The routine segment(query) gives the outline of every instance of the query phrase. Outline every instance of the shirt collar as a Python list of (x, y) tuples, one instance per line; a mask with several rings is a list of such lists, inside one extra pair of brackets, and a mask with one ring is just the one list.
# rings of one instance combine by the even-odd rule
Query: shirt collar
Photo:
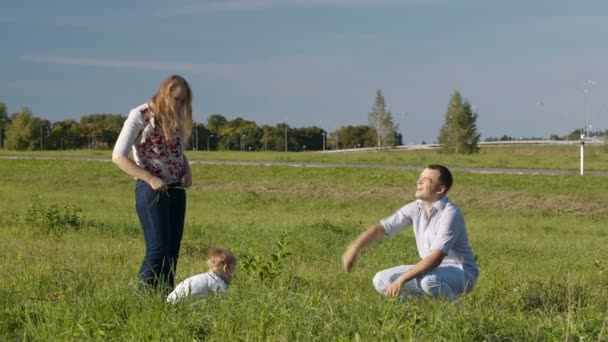
[[(443, 196), (442, 198), (433, 203), (433, 208), (436, 210), (434, 211), (439, 211), (443, 210), (446, 206), (449, 200), (447, 196)], [(423, 208), (423, 205), (421, 200), (420, 199), (416, 200), (416, 201), (419, 208)]]
[(213, 271), (209, 271), (209, 275), (216, 281), (222, 285), (224, 287), (226, 287), (226, 284), (222, 278), (214, 272)]

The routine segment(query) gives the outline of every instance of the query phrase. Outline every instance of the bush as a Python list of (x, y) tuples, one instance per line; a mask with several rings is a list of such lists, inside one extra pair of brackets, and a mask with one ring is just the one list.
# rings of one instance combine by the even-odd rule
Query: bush
[(65, 202), (61, 208), (54, 204), (46, 207), (43, 203), (43, 197), (38, 194), (31, 196), (33, 197), (25, 218), (26, 223), (33, 227), (41, 229), (46, 234), (59, 237), (68, 229), (79, 230), (82, 225), (81, 213), (82, 209)]

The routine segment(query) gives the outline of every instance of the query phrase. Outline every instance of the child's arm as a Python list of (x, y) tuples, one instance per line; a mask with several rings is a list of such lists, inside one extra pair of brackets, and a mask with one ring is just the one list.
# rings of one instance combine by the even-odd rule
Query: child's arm
[(186, 281), (183, 281), (175, 287), (175, 289), (169, 294), (167, 298), (167, 302), (171, 303), (175, 303), (181, 299), (189, 294), (189, 288), (185, 285)]
[(203, 274), (191, 277), (183, 281), (171, 292), (167, 298), (167, 302), (175, 303), (187, 296), (205, 296), (208, 291), (208, 282), (206, 274)]

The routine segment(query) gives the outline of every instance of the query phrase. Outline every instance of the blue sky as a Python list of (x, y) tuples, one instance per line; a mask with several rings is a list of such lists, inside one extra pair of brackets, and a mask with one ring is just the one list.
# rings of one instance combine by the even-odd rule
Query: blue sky
[(593, 130), (608, 130), (608, 68), (608, 0), (541, 0), (537, 1), (461, 0), (247, 0), (101, 1), (61, 0), (53, 1), (3, 0), (0, 7), (0, 101), (7, 103), (10, 114), (27, 105), (36, 115), (56, 121), (93, 113), (123, 113), (148, 100), (164, 77), (177, 72), (187, 78), (193, 88), (195, 119), (204, 122), (211, 113), (224, 114), (229, 120), (240, 116), (262, 125), (286, 122), (293, 127), (318, 126), (331, 131), (343, 125), (365, 125), (379, 87), (407, 143), (434, 142), (442, 124), (451, 93), (458, 89), (479, 113), (478, 126), (483, 137), (509, 135), (516, 137), (563, 135), (590, 123)]

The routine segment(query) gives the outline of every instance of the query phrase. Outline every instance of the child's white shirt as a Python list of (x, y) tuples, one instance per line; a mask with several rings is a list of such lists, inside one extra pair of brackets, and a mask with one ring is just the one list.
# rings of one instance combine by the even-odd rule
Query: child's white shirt
[(167, 302), (174, 303), (187, 296), (205, 296), (210, 292), (222, 292), (226, 290), (227, 286), (226, 284), (218, 275), (211, 271), (205, 273), (196, 275), (188, 278), (178, 284), (172, 292), (167, 296)]

